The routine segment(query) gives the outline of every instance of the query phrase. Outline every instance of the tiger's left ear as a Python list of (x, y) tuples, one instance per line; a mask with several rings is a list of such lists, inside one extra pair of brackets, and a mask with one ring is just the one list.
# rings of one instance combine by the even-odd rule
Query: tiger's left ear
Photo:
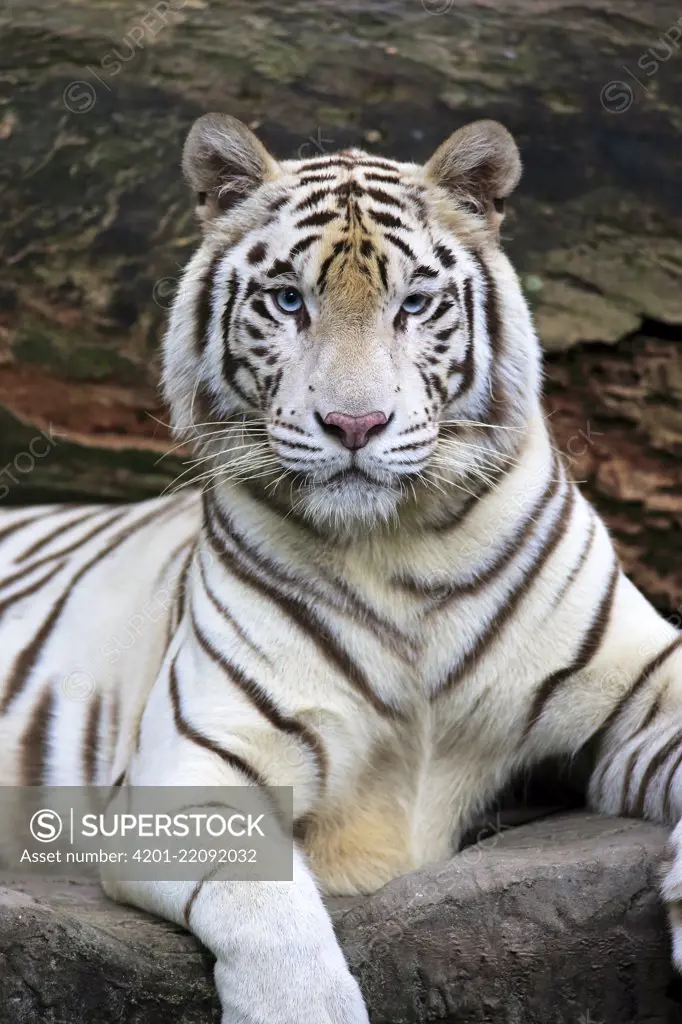
[(497, 230), (504, 216), (504, 200), (518, 184), (521, 174), (521, 161), (518, 148), (510, 132), (499, 123), (491, 120), (480, 120), (463, 127), (451, 135), (436, 151), (424, 168), (427, 180), (442, 187), (476, 212), (485, 215), (492, 226)]

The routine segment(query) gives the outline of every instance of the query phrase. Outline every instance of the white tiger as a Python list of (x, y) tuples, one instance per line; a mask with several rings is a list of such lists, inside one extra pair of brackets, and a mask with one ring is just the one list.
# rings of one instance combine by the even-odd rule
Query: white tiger
[[(520, 176), (519, 152), (507, 131), (495, 122), (477, 122), (453, 134), (423, 168), (351, 150), (304, 161), (276, 161), (244, 126), (228, 116), (206, 115), (195, 124), (185, 145), (184, 168), (198, 200), (204, 239), (185, 271), (166, 336), (164, 385), (178, 435), (193, 439), (206, 488), (133, 506), (36, 508), (0, 514), (1, 779), (5, 783), (293, 785), (297, 840), (293, 882), (219, 882), (169, 887), (107, 882), (109, 893), (188, 928), (212, 951), (225, 1024), (359, 1024), (369, 1018), (337, 943), (319, 893), (368, 893), (397, 875), (453, 854), (466, 827), (516, 774), (551, 755), (572, 755), (590, 741), (596, 755), (588, 793), (591, 807), (606, 813), (643, 816), (675, 826), (663, 889), (672, 922), (675, 964), (682, 963), (682, 638), (620, 572), (606, 528), (572, 484), (552, 447), (540, 407), (540, 350), (517, 278), (499, 244), (500, 207)], [(148, 624), (99, 679), (88, 703), (70, 701), (61, 684), (140, 615)]]

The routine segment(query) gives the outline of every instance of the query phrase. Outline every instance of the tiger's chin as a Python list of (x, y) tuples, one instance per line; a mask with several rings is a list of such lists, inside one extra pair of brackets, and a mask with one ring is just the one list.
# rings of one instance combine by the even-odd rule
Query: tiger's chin
[(307, 486), (299, 492), (296, 503), (297, 512), (317, 530), (340, 535), (350, 535), (369, 531), (396, 519), (401, 501), (404, 497), (404, 491), (398, 484), (376, 480), (360, 470), (340, 473), (324, 481)]

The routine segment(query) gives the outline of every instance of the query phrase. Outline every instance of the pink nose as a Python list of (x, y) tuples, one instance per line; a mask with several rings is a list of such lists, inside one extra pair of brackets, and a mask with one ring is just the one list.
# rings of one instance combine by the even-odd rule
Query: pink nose
[(330, 433), (338, 433), (344, 446), (352, 450), (356, 450), (365, 446), (370, 436), (379, 433), (387, 423), (387, 418), (383, 412), (376, 411), (359, 416), (355, 416), (339, 412), (331, 412), (324, 419), (323, 424)]

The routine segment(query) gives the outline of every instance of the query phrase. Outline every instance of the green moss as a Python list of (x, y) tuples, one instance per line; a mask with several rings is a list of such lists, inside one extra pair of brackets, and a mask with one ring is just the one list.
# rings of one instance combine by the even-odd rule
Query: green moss
[(118, 354), (105, 348), (90, 346), (77, 346), (70, 349), (65, 355), (63, 361), (65, 370), (69, 377), (79, 380), (89, 379), (100, 380), (110, 376), (118, 376), (123, 368), (130, 365), (127, 360), (123, 360)]
[(140, 368), (112, 348), (110, 344), (85, 342), (81, 334), (68, 331), (58, 325), (24, 316), (12, 347), (13, 354), (18, 361), (44, 367), (72, 380), (102, 380), (111, 377), (121, 384), (139, 382)]
[(327, 126), (336, 126), (345, 128), (355, 119), (348, 108), (341, 108), (325, 105), (318, 108), (317, 115), (321, 124)]
[[(0, 508), (34, 502), (71, 500), (96, 501), (138, 500), (154, 496), (169, 487), (183, 469), (181, 461), (169, 455), (160, 462), (158, 452), (135, 448), (109, 449), (102, 447), (82, 445), (62, 439), (55, 431), (52, 444), (44, 456), (33, 459), (33, 465), (29, 472), (15, 468), (14, 463), (17, 454), (30, 451), (31, 442), (40, 435), (39, 428), (22, 422), (0, 405), (0, 466), (9, 466), (9, 472), (3, 475)], [(41, 441), (40, 450), (45, 446)]]
[(12, 348), (14, 356), (20, 361), (36, 364), (48, 367), (54, 367), (59, 361), (59, 357), (48, 337), (37, 328), (27, 326), (25, 322)]

